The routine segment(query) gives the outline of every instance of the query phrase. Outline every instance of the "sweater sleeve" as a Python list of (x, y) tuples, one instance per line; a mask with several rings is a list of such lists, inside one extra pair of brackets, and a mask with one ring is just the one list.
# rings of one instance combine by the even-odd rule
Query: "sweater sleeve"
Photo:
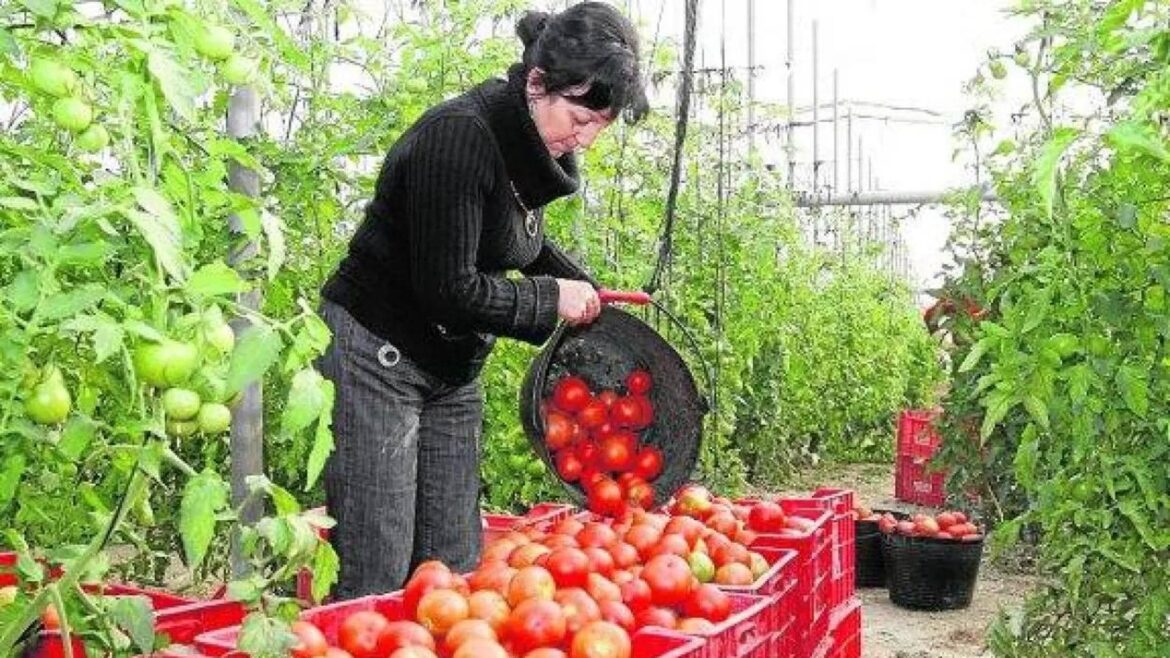
[(591, 276), (585, 269), (553, 242), (545, 236), (541, 250), (536, 259), (521, 271), (525, 274), (534, 275), (548, 275), (559, 278), (588, 281), (594, 288), (600, 288), (600, 283)]
[(516, 279), (479, 272), (476, 263), (486, 197), (491, 185), (496, 154), (486, 127), (470, 116), (450, 116), (436, 119), (417, 133), (403, 177), (405, 196), (403, 207), (409, 228), (411, 284), (416, 297), (435, 321), (456, 328), (510, 337), (536, 344), (544, 342), (551, 334), (557, 322), (558, 287), (553, 276), (535, 276)]

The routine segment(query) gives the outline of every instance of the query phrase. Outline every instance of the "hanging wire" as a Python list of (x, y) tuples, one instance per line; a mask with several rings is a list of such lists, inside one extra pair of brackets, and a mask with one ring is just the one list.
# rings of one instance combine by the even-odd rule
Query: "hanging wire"
[(670, 184), (666, 205), (666, 213), (657, 261), (652, 275), (644, 290), (652, 294), (659, 289), (665, 265), (670, 258), (672, 245), (672, 232), (675, 218), (683, 155), (683, 148), (686, 136), (693, 83), (694, 55), (699, 0), (686, 0), (685, 13), (684, 54), (684, 64), (683, 75), (677, 97), (674, 154)]

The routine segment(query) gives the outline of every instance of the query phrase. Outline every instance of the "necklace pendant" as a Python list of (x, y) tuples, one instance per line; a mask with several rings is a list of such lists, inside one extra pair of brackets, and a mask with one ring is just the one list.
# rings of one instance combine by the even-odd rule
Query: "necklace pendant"
[(527, 210), (525, 218), (525, 229), (529, 237), (534, 238), (536, 237), (538, 230), (538, 223), (536, 213), (531, 210)]

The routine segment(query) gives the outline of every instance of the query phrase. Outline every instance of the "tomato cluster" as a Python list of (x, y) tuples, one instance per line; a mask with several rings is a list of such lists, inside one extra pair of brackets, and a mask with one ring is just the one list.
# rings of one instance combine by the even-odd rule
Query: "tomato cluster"
[(652, 385), (651, 374), (637, 368), (626, 376), (624, 396), (612, 390), (593, 391), (585, 380), (575, 375), (565, 376), (557, 382), (550, 397), (544, 401), (545, 442), (560, 477), (567, 482), (577, 482), (586, 493), (590, 511), (609, 516), (619, 516), (628, 507), (647, 509), (654, 505), (655, 491), (651, 482), (660, 475), (663, 467), (663, 455), (657, 447), (641, 444), (639, 433), (654, 423), (654, 409), (648, 395)]
[(908, 519), (899, 520), (889, 512), (878, 517), (878, 526), (880, 531), (888, 534), (893, 533), (911, 537), (925, 537), (939, 539), (951, 539), (963, 541), (980, 541), (983, 536), (982, 529), (968, 519), (964, 513), (956, 511), (945, 511), (935, 516), (915, 514)]
[(679, 490), (670, 506), (671, 513), (703, 520), (708, 526), (724, 534), (745, 538), (744, 543), (751, 544), (757, 532), (792, 537), (803, 537), (816, 526), (814, 521), (803, 517), (786, 515), (781, 505), (774, 501), (766, 500), (737, 504), (725, 498), (715, 497), (704, 487), (697, 485), (689, 485)]

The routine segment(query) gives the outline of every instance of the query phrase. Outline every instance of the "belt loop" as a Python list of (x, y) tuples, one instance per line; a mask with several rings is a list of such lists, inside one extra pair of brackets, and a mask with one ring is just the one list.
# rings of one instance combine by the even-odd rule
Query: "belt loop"
[(386, 343), (377, 350), (377, 358), (380, 364), (387, 368), (393, 367), (401, 361), (401, 353), (395, 346), (390, 343)]

